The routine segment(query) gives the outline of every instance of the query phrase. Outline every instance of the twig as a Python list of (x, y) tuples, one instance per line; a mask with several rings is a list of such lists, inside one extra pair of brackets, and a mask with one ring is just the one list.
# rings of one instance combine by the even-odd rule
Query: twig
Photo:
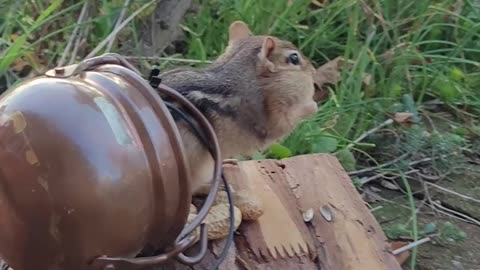
[[(396, 174), (393, 172), (388, 173), (392, 175), (393, 176), (389, 176), (385, 175), (384, 177), (387, 179), (392, 181), (401, 176), (399, 175), (401, 174)], [(418, 170), (417, 169), (413, 169), (403, 173), (407, 178), (411, 179), (412, 177), (408, 176), (411, 174), (418, 172)]]
[(439, 212), (445, 215), (458, 220), (466, 223), (471, 224), (472, 222), (464, 218), (459, 217), (453, 214), (447, 212), (441, 209), (437, 209), (434, 205), (429, 205), (434, 211)]
[(373, 212), (383, 208), (384, 207), (380, 205), (380, 206), (375, 207), (371, 209), (370, 208), (370, 212)]
[(419, 203), (421, 204), (417, 207), (416, 212), (416, 214), (419, 214), (421, 209), (422, 208), (426, 205), (428, 206), (427, 202), (426, 204), (427, 200), (425, 199), (424, 199)]
[(435, 124), (432, 119), (429, 115), (429, 111), (424, 109), (419, 109), (419, 110), (422, 114), (427, 120), (429, 123), (431, 127), (434, 131), (437, 131), (437, 129)]
[(77, 33), (84, 19), (87, 9), (89, 2), (89, 0), (85, 0), (85, 1), (80, 14), (77, 20), (76, 25), (71, 35), (60, 60), (59, 61), (57, 66), (63, 66), (66, 58), (66, 56), (70, 50), (73, 43), (73, 42), (77, 36)]
[(423, 179), (430, 181), (437, 181), (445, 177), (447, 175), (434, 176), (430, 175), (426, 175), (420, 172), (416, 173)]
[(404, 246), (397, 249), (393, 251), (392, 252), (393, 255), (397, 255), (401, 253), (411, 249), (415, 247), (430, 241), (431, 240), (430, 237), (427, 237), (420, 240), (416, 241)]
[(126, 19), (116, 28), (101, 42), (98, 44), (96, 48), (89, 53), (86, 57), (86, 58), (90, 58), (96, 55), (110, 40), (111, 39), (116, 36), (116, 34), (120, 31), (132, 20), (149, 6), (160, 0), (151, 0), (133, 13)]
[(409, 166), (413, 166), (417, 165), (421, 163), (432, 161), (435, 158), (422, 158), (424, 159), (417, 160), (409, 163)]
[(348, 149), (352, 147), (356, 144), (357, 144), (364, 139), (373, 133), (384, 127), (393, 123), (395, 121), (392, 119), (388, 119), (378, 126), (375, 127), (365, 132), (361, 135), (355, 140), (351, 143), (346, 146), (346, 149)]
[(380, 201), (392, 204), (406, 209), (411, 209), (410, 207), (395, 201), (384, 198), (381, 196), (377, 194), (376, 193), (375, 199), (379, 200)]
[(350, 177), (351, 176), (373, 171), (386, 167), (387, 167), (405, 158), (410, 154), (408, 153), (406, 153), (393, 160), (373, 167), (370, 167), (359, 170), (349, 172)]
[(448, 107), (455, 111), (459, 113), (464, 114), (472, 118), (477, 119), (478, 117), (477, 115), (470, 113), (466, 111), (460, 109), (452, 105), (448, 104), (446, 104), (447, 106)]
[[(388, 172), (383, 172), (385, 173), (380, 173), (373, 176), (369, 177), (365, 179), (361, 179), (360, 181), (360, 185), (362, 186), (369, 182), (379, 178), (383, 177), (387, 179), (392, 180), (399, 177), (399, 175), (395, 175), (392, 177), (387, 176), (387, 174), (392, 174)], [(404, 173), (406, 175), (418, 172), (418, 170), (414, 169)]]
[(433, 183), (427, 182), (426, 183), (426, 184), (441, 190), (455, 195), (467, 200), (470, 200), (475, 202), (480, 203), (480, 200), (476, 199), (466, 195), (459, 193), (443, 187), (439, 185)]
[[(389, 166), (401, 160), (407, 156), (408, 156), (408, 153), (406, 153), (393, 160), (383, 164), (381, 164), (377, 166), (367, 168), (355, 171), (350, 172), (349, 175), (355, 175), (373, 171), (379, 169)], [(408, 164), (409, 166), (413, 166), (417, 165), (421, 163), (428, 162), (439, 158), (443, 158), (447, 156), (448, 155), (443, 155), (438, 157), (432, 158), (424, 158), (419, 160), (413, 161)]]
[[(433, 201), (430, 194), (427, 184), (428, 182), (422, 180), (421, 182), (422, 182), (423, 187), (425, 191), (426, 199), (429, 205), (433, 205)], [(436, 215), (437, 213), (438, 215), (438, 210), (434, 207), (432, 207), (432, 208)]]
[(362, 179), (360, 179), (360, 186), (362, 186), (369, 182), (377, 179), (380, 178), (384, 177), (387, 173), (388, 172), (386, 172), (382, 173), (376, 174), (370, 177)]
[(249, 266), (248, 267), (248, 263), (239, 256), (236, 256), (235, 258), (236, 260), (242, 267), (243, 268), (246, 270), (251, 270)]
[[(130, 0), (125, 0), (125, 1), (119, 16), (114, 27), (114, 29), (118, 28), (123, 19), (125, 15), (127, 10), (130, 3)], [(110, 52), (111, 49), (113, 45), (116, 35), (114, 35), (109, 41), (105, 50), (107, 53)]]
[(439, 208), (442, 209), (442, 210), (458, 216), (463, 218), (467, 220), (471, 223), (476, 224), (474, 225), (480, 226), (480, 221), (479, 221), (476, 219), (462, 213), (460, 213), (456, 211), (445, 207), (438, 203), (434, 202), (432, 202), (434, 206)]

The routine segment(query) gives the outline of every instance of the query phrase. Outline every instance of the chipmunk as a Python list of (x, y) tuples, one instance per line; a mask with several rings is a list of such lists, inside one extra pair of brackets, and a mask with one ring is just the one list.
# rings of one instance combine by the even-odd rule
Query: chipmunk
[[(214, 62), (204, 68), (178, 68), (161, 74), (162, 82), (182, 94), (204, 114), (211, 124), (218, 138), (222, 158), (236, 158), (243, 155), (251, 155), (258, 151), (264, 150), (272, 144), (288, 135), (300, 121), (312, 116), (317, 110), (317, 104), (314, 100), (314, 79), (315, 69), (308, 59), (290, 42), (272, 36), (254, 35), (246, 24), (240, 21), (234, 21), (229, 28), (229, 38), (227, 48)], [(185, 123), (179, 123), (178, 126), (184, 145), (192, 179), (192, 194), (204, 194), (211, 182), (213, 174), (213, 160), (206, 148), (191, 131)]]

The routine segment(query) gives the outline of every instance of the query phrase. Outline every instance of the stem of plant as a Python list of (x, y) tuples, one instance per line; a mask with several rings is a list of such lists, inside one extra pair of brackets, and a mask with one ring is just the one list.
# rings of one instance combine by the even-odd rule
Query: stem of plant
[[(412, 225), (413, 237), (414, 241), (418, 241), (418, 237), (417, 218), (416, 208), (411, 188), (407, 179), (404, 174), (400, 170), (400, 176), (405, 186), (408, 197), (410, 208), (412, 212), (411, 217), (412, 221)], [(412, 250), (411, 258), (410, 267), (411, 270), (415, 270), (416, 259), (417, 251), (417, 247), (413, 247)]]

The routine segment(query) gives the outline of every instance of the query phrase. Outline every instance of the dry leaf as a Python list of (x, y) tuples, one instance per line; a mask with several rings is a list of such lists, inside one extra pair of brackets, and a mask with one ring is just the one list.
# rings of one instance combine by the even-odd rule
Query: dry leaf
[(399, 113), (395, 113), (393, 120), (399, 123), (404, 123), (410, 120), (413, 115), (412, 113), (406, 112), (401, 112)]
[[(19, 76), (23, 78), (29, 77), (28, 76), (34, 70), (38, 72), (33, 74), (36, 76), (44, 70), (40, 69), (43, 68), (43, 64), (38, 55), (42, 55), (34, 51), (30, 51), (25, 53), (21, 57), (17, 57), (10, 65), (11, 70), (15, 72)], [(20, 37), (18, 34), (13, 34), (9, 37), (12, 43), (16, 42)]]
[[(403, 265), (410, 255), (410, 253), (408, 250), (396, 255), (395, 256), (395, 257), (397, 261), (400, 265)], [(392, 251), (400, 248), (409, 244), (407, 243), (409, 242), (398, 241), (390, 243), (390, 247)]]
[[(18, 58), (14, 60), (10, 66), (10, 67), (14, 72), (18, 73), (24, 70), (25, 67), (29, 66), (28, 62), (22, 57), (18, 57)], [(11, 36), (10, 34), (10, 42), (15, 43), (20, 37), (20, 36), (16, 34), (12, 34)]]
[(10, 67), (14, 72), (18, 73), (24, 70), (25, 68), (30, 66), (28, 62), (23, 59), (25, 58), (21, 57), (18, 57), (18, 58), (14, 60), (10, 66)]
[(314, 79), (314, 80), (318, 87), (322, 87), (323, 85), (328, 83), (333, 84), (339, 81), (341, 77), (340, 70), (340, 69), (344, 62), (344, 60), (342, 57), (338, 57), (317, 68), (316, 75)]
[(33, 69), (40, 73), (41, 73), (45, 72), (47, 68), (45, 65), (45, 61), (40, 59), (34, 52), (25, 55), (27, 62), (31, 65)]
[(314, 81), (316, 88), (314, 99), (316, 102), (325, 100), (328, 95), (328, 91), (322, 87), (326, 84), (336, 84), (341, 78), (341, 72), (340, 70), (345, 60), (341, 57), (338, 57), (316, 69), (316, 73), (314, 77)]

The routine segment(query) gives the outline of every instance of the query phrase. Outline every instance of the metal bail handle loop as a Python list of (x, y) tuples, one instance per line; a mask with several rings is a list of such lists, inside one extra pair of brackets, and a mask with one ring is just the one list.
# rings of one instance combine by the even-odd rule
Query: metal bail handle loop
[(115, 53), (107, 53), (100, 56), (87, 59), (79, 64), (73, 73), (74, 75), (80, 73), (80, 72), (89, 70), (101, 65), (110, 64), (114, 64), (122, 66), (131, 70), (140, 75), (140, 72), (131, 64), (120, 55)]
[[(159, 92), (171, 98), (186, 108), (207, 140), (207, 147), (211, 153), (215, 163), (211, 189), (207, 197), (203, 206), (193, 221), (183, 229), (177, 238), (172, 249), (168, 252), (152, 257), (120, 258), (101, 256), (94, 259), (91, 264), (95, 269), (104, 270), (136, 270), (161, 264), (168, 260), (175, 258), (183, 264), (192, 265), (197, 263), (206, 255), (208, 239), (207, 227), (203, 222), (210, 210), (217, 194), (222, 180), (221, 174), (222, 164), (219, 144), (213, 128), (205, 117), (194, 105), (178, 92), (167, 86), (160, 83), (156, 89)], [(58, 74), (58, 71), (46, 76), (67, 77), (75, 75), (85, 71), (92, 70), (96, 67), (107, 64), (114, 64), (122, 66), (133, 71), (140, 76), (140, 72), (127, 61), (119, 55), (114, 53), (110, 53), (85, 60), (74, 67), (71, 65), (71, 72)], [(197, 227), (200, 227), (200, 240), (201, 248), (199, 253), (191, 257), (182, 254), (195, 243), (195, 236), (189, 236)]]
[(107, 53), (102, 55), (95, 57), (83, 60), (79, 64), (75, 64), (63, 67), (58, 67), (53, 69), (46, 72), (45, 75), (50, 77), (67, 78), (72, 76), (77, 75), (85, 71), (92, 70), (97, 67), (101, 65), (109, 64), (113, 64), (122, 66), (133, 71), (140, 76), (140, 72), (131, 64), (120, 55), (116, 53)]

